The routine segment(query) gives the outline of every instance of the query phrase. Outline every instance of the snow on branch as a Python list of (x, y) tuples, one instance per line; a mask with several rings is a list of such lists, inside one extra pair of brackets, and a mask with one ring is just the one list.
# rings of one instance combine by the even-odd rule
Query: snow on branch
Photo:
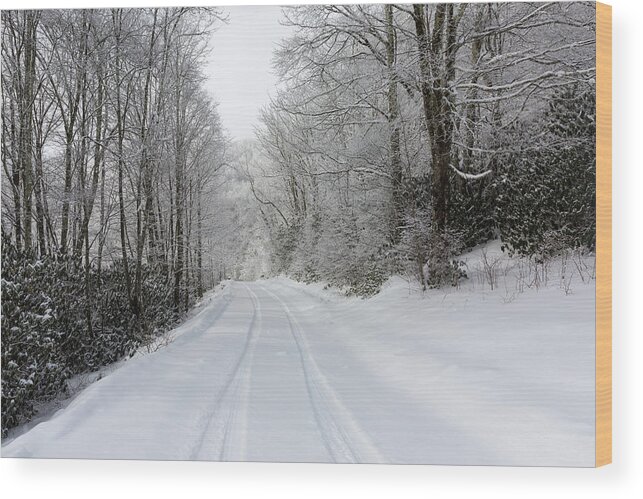
[(463, 178), (467, 180), (478, 180), (487, 176), (492, 173), (491, 169), (486, 170), (480, 173), (474, 174), (466, 173), (462, 171), (455, 166), (451, 164), (449, 165), (456, 174)]

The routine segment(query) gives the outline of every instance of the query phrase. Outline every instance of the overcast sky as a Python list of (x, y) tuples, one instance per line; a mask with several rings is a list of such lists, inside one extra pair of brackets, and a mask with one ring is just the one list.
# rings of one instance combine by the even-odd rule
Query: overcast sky
[(222, 8), (228, 15), (229, 21), (227, 25), (220, 25), (211, 41), (212, 49), (207, 70), (210, 89), (219, 103), (219, 112), (224, 126), (233, 139), (241, 140), (253, 137), (253, 127), (258, 124), (258, 114), (261, 107), (268, 103), (270, 93), (274, 92), (276, 80), (272, 70), (272, 52), (278, 42), (289, 33), (289, 29), (279, 24), (281, 17), (281, 8), (277, 6), (230, 6)]

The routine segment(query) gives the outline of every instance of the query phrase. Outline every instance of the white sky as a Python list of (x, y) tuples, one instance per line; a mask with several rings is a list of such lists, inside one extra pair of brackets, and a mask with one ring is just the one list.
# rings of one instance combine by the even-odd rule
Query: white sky
[(212, 51), (206, 71), (209, 77), (208, 88), (219, 103), (219, 111), (224, 127), (235, 141), (254, 137), (253, 128), (259, 123), (258, 116), (260, 108), (268, 103), (270, 93), (274, 93), (276, 81), (272, 68), (272, 53), (277, 43), (289, 34), (290, 29), (279, 24), (282, 9), (278, 6), (229, 6), (221, 8), (228, 14), (228, 25), (219, 25), (211, 40)]

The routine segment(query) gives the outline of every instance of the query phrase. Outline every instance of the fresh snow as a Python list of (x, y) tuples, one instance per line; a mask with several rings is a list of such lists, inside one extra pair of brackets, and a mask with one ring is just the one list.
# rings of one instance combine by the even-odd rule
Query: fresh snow
[[(501, 253), (496, 243), (465, 256), (469, 277), (459, 288), (419, 291), (416, 285), (399, 278), (390, 279), (379, 294), (371, 299), (349, 298), (320, 284), (306, 285), (284, 278), (247, 282), (230, 282), (205, 300), (195, 314), (167, 337), (172, 340), (152, 353), (137, 355), (83, 390), (68, 405), (2, 447), (3, 457), (62, 457), (78, 458), (255, 461), (594, 466), (594, 280), (577, 278), (568, 286), (561, 286), (560, 265), (551, 267), (548, 285), (516, 290), (517, 277), (523, 270)], [(492, 291), (484, 281), (482, 252), (489, 262), (497, 262), (498, 280)]]

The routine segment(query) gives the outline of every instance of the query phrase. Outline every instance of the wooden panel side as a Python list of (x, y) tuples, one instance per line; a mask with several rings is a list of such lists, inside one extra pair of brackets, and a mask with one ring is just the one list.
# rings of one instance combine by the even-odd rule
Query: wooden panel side
[(612, 208), (612, 100), (612, 6), (596, 3), (596, 10), (596, 63), (597, 77), (596, 102), (597, 110), (596, 145), (596, 184), (597, 231), (596, 346), (596, 446), (595, 463), (597, 467), (610, 463), (612, 459), (612, 274)]

